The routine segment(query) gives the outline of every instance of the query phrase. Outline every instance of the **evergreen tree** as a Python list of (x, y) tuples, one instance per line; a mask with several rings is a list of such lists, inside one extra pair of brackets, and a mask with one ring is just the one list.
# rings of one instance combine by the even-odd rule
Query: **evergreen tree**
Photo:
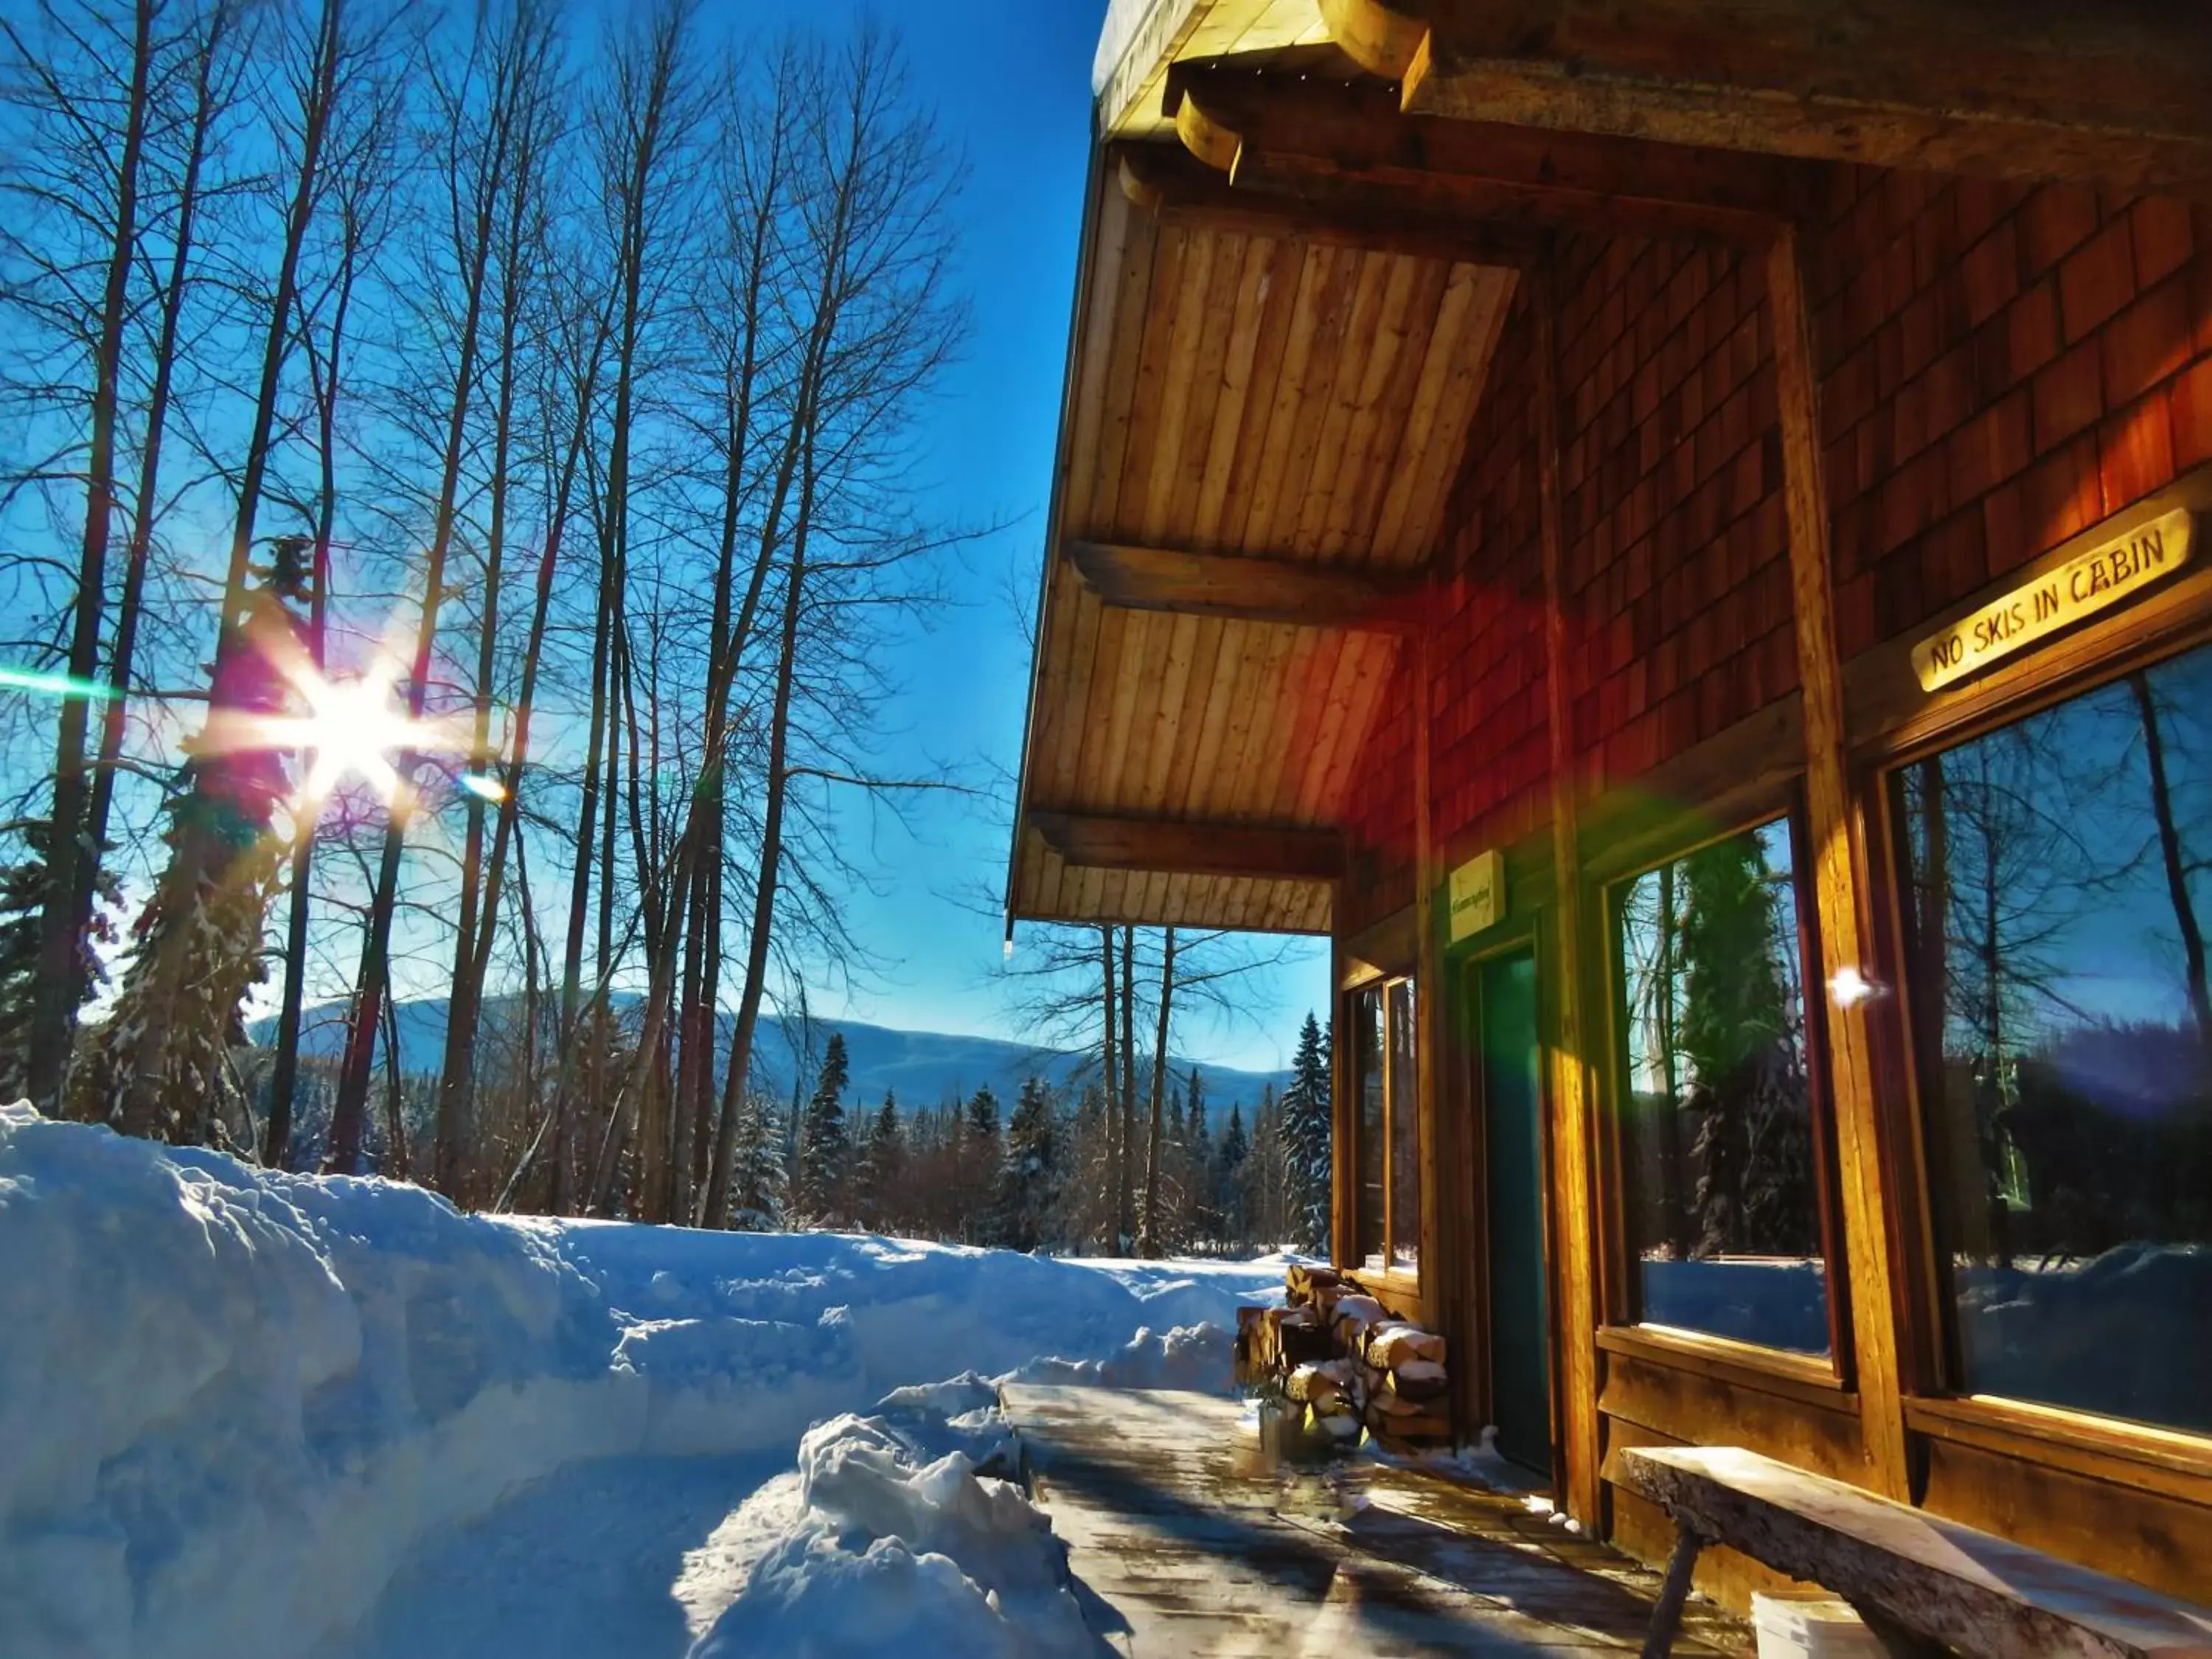
[(1281, 1098), (1279, 1130), (1285, 1190), (1286, 1224), (1290, 1243), (1303, 1252), (1326, 1253), (1329, 1247), (1332, 1108), (1328, 1053), (1322, 1028), (1310, 1011), (1303, 1026), (1293, 1059), (1291, 1079)]
[(786, 1212), (787, 1177), (782, 1117), (769, 1096), (748, 1090), (738, 1108), (738, 1116), (733, 1136), (731, 1227), (739, 1231), (773, 1231), (783, 1229)]
[[(34, 822), (24, 827), (25, 856), (17, 863), (0, 868), (0, 1102), (15, 1102), (27, 1093), (27, 1066), (40, 983), (42, 913), (48, 878), (46, 853), (51, 833), (48, 822)], [(87, 936), (79, 945), (80, 971), (88, 1000), (106, 982), (106, 975), (94, 945), (112, 941), (115, 932), (106, 915), (96, 904)], [(119, 900), (119, 887), (105, 864), (99, 873), (98, 893), (100, 902), (112, 905)]]
[(1252, 1243), (1247, 1200), (1245, 1170), (1249, 1149), (1240, 1104), (1232, 1104), (1231, 1115), (1217, 1152), (1212, 1184), (1218, 1212), (1218, 1231), (1225, 1246), (1238, 1254), (1249, 1249)]
[(1183, 1200), (1179, 1208), (1178, 1246), (1186, 1249), (1197, 1243), (1218, 1243), (1219, 1206), (1216, 1189), (1212, 1139), (1206, 1123), (1200, 1074), (1194, 1066), (1189, 1074), (1180, 1138)]
[(1243, 1162), (1245, 1206), (1252, 1243), (1267, 1249), (1281, 1249), (1285, 1238), (1284, 1161), (1278, 1109), (1271, 1087), (1263, 1087), (1262, 1099), (1255, 1115), (1249, 1152)]
[[(263, 921), (278, 865), (279, 839), (270, 832), (276, 806), (293, 791), (283, 756), (271, 750), (219, 748), (192, 752), (185, 767), (164, 837), (172, 856), (136, 923), (137, 942), (109, 1018), (87, 1034), (68, 1082), (70, 1115), (112, 1124), (125, 1133), (188, 1143), (234, 1139), (246, 1115), (226, 1064), (231, 1049), (244, 1045), (240, 1005), (262, 977)], [(307, 626), (293, 570), (269, 570), (252, 598), (251, 618), (218, 640), (210, 689), (210, 724), (284, 713), (292, 694), (269, 647), (243, 648), (242, 641), (262, 635), (306, 647)], [(332, 1150), (343, 1173), (354, 1170), (362, 1124), (334, 1126)], [(338, 1128), (356, 1133), (341, 1148)]]
[(1033, 1074), (1024, 1080), (1007, 1128), (1000, 1177), (997, 1243), (1011, 1249), (1036, 1250), (1052, 1244), (1051, 1221), (1058, 1208), (1058, 1131), (1052, 1100), (1041, 1081)]
[(844, 1209), (850, 1158), (850, 1147), (841, 1097), (849, 1078), (849, 1066), (842, 1034), (831, 1034), (814, 1091), (806, 1105), (801, 1134), (799, 1181), (794, 1198), (800, 1217), (816, 1224), (837, 1221)]
[(898, 1225), (902, 1213), (901, 1186), (905, 1170), (907, 1148), (894, 1092), (887, 1088), (883, 1102), (868, 1128), (860, 1161), (860, 1212), (858, 1218), (867, 1227), (888, 1231)]
[(959, 1229), (964, 1242), (988, 1245), (997, 1243), (994, 1209), (1000, 1161), (999, 1109), (994, 1092), (986, 1085), (978, 1088), (969, 1100), (960, 1119), (958, 1153)]

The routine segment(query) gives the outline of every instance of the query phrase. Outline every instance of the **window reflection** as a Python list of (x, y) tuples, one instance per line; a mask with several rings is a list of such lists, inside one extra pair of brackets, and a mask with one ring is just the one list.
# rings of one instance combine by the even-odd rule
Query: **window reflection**
[(1352, 996), (1358, 1109), (1355, 1233), (1360, 1265), (1373, 1269), (1418, 1270), (1420, 1232), (1419, 1097), (1415, 1058), (1413, 982), (1401, 978), (1366, 988)]
[(1357, 1224), (1359, 1260), (1365, 1265), (1381, 1266), (1385, 1240), (1385, 1080), (1383, 1070), (1382, 996), (1379, 987), (1354, 997), (1356, 1055), (1358, 1081), (1358, 1099), (1359, 1115), (1357, 1141), (1358, 1182)]
[(1791, 1350), (1818, 1353), (1829, 1350), (1829, 1320), (1802, 1002), (1800, 921), (1788, 822), (1778, 821), (1721, 840), (1634, 879), (1619, 892), (1621, 1024), (1626, 1041), (1623, 1128), (1626, 1213), (1645, 1321)]
[(1414, 986), (1410, 981), (1401, 981), (1388, 988), (1390, 1079), (1391, 1254), (1394, 1266), (1418, 1267), (1421, 1221), (1419, 1168), (1420, 1164), (1419, 1097), (1415, 1063)]
[(2212, 908), (2212, 647), (2130, 677), (1902, 770), (1893, 781), (1909, 868), (1908, 989), (1924, 1076), (1931, 1175), (1949, 1285), (1959, 1387), (2185, 1428), (2212, 1431), (2212, 1026), (2203, 927)]

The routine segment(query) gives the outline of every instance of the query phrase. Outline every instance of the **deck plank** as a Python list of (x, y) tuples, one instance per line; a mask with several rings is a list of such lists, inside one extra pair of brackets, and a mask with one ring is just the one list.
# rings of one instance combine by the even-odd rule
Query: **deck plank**
[[(1659, 1580), (1610, 1549), (1553, 1527), (1516, 1497), (1362, 1457), (1313, 1465), (1270, 1461), (1234, 1401), (1202, 1394), (1008, 1384), (1001, 1394), (1032, 1490), (1065, 1543), (1095, 1630), (1115, 1652), (1130, 1656), (1333, 1656), (1591, 1654), (1637, 1650)], [(1747, 1627), (1716, 1608), (1692, 1607), (1677, 1653), (1747, 1653)]]

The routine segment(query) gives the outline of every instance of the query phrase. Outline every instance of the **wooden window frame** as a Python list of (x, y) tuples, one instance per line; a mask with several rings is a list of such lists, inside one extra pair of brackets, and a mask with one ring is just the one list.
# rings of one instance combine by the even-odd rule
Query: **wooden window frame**
[(1899, 1192), (1914, 1266), (1908, 1310), (1923, 1354), (1917, 1375), (1905, 1375), (1903, 1406), (1908, 1427), (1923, 1435), (2069, 1468), (2094, 1477), (2170, 1491), (2197, 1503), (2212, 1502), (2212, 1434), (1964, 1389), (1954, 1296), (1948, 1292), (1933, 1188), (1939, 1166), (1929, 1140), (1929, 1061), (1913, 1017), (1906, 894), (1910, 854), (1902, 839), (1899, 783), (1907, 769), (2212, 643), (2212, 611), (2132, 639), (2120, 625), (2128, 606), (2090, 630), (2063, 638), (2044, 674), (2034, 674), (2035, 654), (1935, 700), (1924, 712), (1862, 744), (1856, 770), (1874, 828), (1869, 838), (1879, 927), (1878, 959), (1894, 994), (1886, 998), (1881, 1034), (1900, 1103), (1897, 1132), (1908, 1177)]
[[(1419, 1006), (1419, 975), (1407, 969), (1367, 974), (1341, 991), (1339, 1030), (1354, 1036), (1346, 1073), (1347, 1098), (1341, 1127), (1347, 1135), (1349, 1201), (1346, 1208), (1347, 1234), (1337, 1250), (1338, 1266), (1365, 1280), (1377, 1282), (1398, 1294), (1418, 1297), (1421, 1282), (1420, 1255), (1410, 1265), (1395, 1261), (1392, 1249), (1398, 1218), (1393, 1151), (1400, 1105), (1389, 1058), (1391, 996), (1401, 987), (1410, 988)], [(1370, 1261), (1361, 1251), (1364, 1185), (1358, 1134), (1364, 1108), (1358, 1047), (1362, 1028), (1355, 1012), (1361, 999), (1370, 996), (1380, 998), (1382, 1050), (1378, 1060), (1382, 1090), (1382, 1219), (1381, 1261)], [(1413, 1114), (1417, 1133), (1421, 1127), (1417, 1048), (1413, 1097), (1403, 1105)], [(1416, 1182), (1431, 1152), (1425, 1139), (1418, 1148)], [(1415, 1248), (1425, 1256), (1426, 1217)]]
[[(1685, 813), (1668, 835), (1656, 832), (1635, 838), (1632, 854), (1584, 861), (1589, 909), (1601, 932), (1594, 963), (1605, 1045), (1600, 1073), (1601, 1096), (1609, 1107), (1595, 1135), (1599, 1209), (1602, 1220), (1598, 1346), (1701, 1370), (1771, 1392), (1814, 1395), (1830, 1403), (1856, 1403), (1850, 1277), (1841, 1210), (1832, 1091), (1828, 1074), (1829, 1036), (1821, 981), (1818, 918), (1807, 883), (1810, 860), (1802, 776), (1793, 776), (1785, 785), (1742, 803), (1720, 824)], [(1798, 969), (1814, 1158), (1814, 1182), (1829, 1334), (1828, 1353), (1815, 1355), (1643, 1321), (1635, 1244), (1627, 1219), (1624, 1128), (1628, 1091), (1625, 969), (1620, 909), (1624, 891), (1636, 878), (1711, 845), (1778, 822), (1788, 824), (1797, 925)]]

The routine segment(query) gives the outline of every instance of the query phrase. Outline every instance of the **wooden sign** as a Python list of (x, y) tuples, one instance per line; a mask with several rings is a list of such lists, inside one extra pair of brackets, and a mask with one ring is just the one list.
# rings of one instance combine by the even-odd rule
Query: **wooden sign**
[(2186, 508), (2176, 508), (2129, 533), (2094, 548), (2069, 562), (2012, 591), (1914, 647), (1911, 659), (1923, 690), (1936, 691), (2131, 595), (2186, 562), (2193, 538), (2193, 517)]
[(1455, 944), (1494, 926), (1504, 916), (1505, 906), (1504, 872), (1501, 853), (1491, 848), (1455, 868), (1449, 874), (1448, 887), (1448, 942)]

